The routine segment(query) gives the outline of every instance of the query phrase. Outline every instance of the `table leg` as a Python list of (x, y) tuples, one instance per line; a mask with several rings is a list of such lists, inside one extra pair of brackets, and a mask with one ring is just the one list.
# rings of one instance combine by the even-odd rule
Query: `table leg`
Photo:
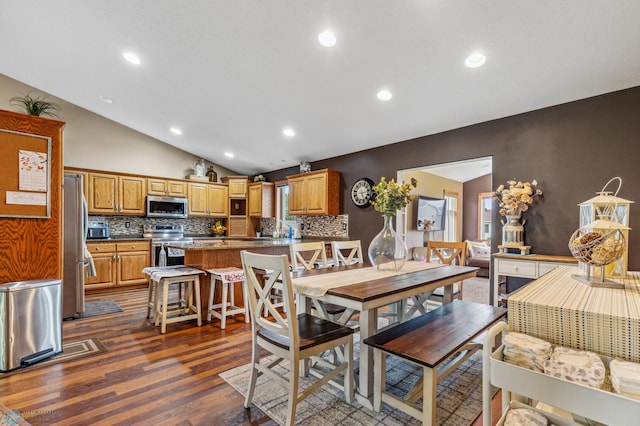
[[(359, 371), (358, 379), (359, 383), (358, 393), (368, 401), (368, 405), (372, 407), (373, 395), (373, 348), (361, 342), (360, 348)], [(375, 309), (364, 310), (360, 314), (360, 342), (375, 333)]]
[(436, 425), (436, 404), (437, 382), (437, 370), (428, 367), (424, 367), (423, 380), (423, 406), (422, 419), (423, 425)]

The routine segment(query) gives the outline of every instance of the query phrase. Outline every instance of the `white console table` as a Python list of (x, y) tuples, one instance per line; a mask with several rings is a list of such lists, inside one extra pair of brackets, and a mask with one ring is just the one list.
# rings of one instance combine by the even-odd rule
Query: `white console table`
[[(537, 254), (525, 255), (501, 253), (494, 253), (493, 255), (493, 306), (501, 306), (501, 301), (508, 296), (506, 285), (503, 278), (508, 276), (525, 278), (536, 279), (559, 266), (573, 265), (577, 265), (577, 260), (571, 256), (561, 256)], [(500, 291), (503, 284), (504, 290)]]

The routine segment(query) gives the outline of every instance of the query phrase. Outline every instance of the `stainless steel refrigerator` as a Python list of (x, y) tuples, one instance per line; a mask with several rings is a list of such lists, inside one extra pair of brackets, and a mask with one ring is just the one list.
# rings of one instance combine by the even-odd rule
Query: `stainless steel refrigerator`
[(63, 319), (77, 318), (85, 309), (84, 291), (86, 232), (88, 219), (86, 201), (84, 197), (82, 175), (76, 174), (64, 174), (63, 197), (63, 227), (64, 261), (62, 291), (62, 315)]

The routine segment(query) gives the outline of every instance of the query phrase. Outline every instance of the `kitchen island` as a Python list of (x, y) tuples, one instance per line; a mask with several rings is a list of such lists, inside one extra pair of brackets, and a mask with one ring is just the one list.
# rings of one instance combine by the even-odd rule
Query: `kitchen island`
[[(275, 255), (290, 254), (290, 244), (306, 240), (278, 239), (254, 239), (250, 240), (225, 238), (218, 241), (196, 241), (189, 243), (180, 242), (168, 243), (166, 247), (184, 250), (184, 264), (198, 269), (205, 270), (213, 268), (234, 267), (242, 268), (240, 252), (246, 250), (256, 253)], [(210, 275), (208, 274), (200, 279), (201, 307), (202, 316), (206, 318), (210, 287)], [(237, 305), (243, 306), (241, 283), (235, 283), (235, 296)], [(221, 295), (217, 290), (214, 296), (215, 303), (220, 303)]]

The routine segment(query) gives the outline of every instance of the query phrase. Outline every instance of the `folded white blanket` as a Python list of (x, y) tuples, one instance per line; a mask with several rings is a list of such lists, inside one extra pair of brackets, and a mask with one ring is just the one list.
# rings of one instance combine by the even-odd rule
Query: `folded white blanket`
[(516, 408), (514, 409), (510, 409), (506, 414), (504, 422), (504, 426), (548, 426), (548, 419), (540, 413), (531, 409), (525, 408)]
[(508, 332), (504, 338), (504, 349), (503, 353), (505, 361), (516, 365), (536, 371), (544, 372), (544, 364), (549, 358), (552, 352), (552, 346), (550, 343), (538, 338), (521, 333), (513, 332)]
[(640, 364), (621, 360), (615, 359), (611, 361), (610, 366), (611, 381), (615, 392), (622, 395), (635, 399), (640, 399)]
[(604, 364), (599, 356), (592, 352), (582, 351), (564, 347), (555, 347), (549, 360), (545, 362), (544, 369), (545, 373), (558, 378), (587, 385), (596, 388), (600, 388), (604, 382), (606, 372)]

